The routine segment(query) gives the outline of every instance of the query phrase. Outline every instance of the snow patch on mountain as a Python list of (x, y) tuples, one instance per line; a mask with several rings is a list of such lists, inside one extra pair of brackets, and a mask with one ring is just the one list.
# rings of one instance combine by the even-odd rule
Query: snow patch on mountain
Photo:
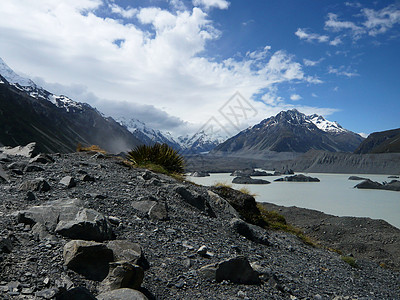
[(331, 133), (344, 133), (349, 131), (345, 129), (341, 126), (341, 125), (336, 122), (333, 122), (325, 119), (324, 117), (314, 114), (315, 115), (307, 116), (307, 119), (317, 126), (320, 130)]

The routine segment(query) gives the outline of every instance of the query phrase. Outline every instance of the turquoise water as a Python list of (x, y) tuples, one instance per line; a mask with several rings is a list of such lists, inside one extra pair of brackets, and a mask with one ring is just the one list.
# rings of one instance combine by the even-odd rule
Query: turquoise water
[[(375, 219), (382, 219), (399, 228), (400, 228), (400, 192), (377, 190), (362, 190), (353, 188), (359, 181), (348, 180), (348, 177), (352, 175), (368, 178), (377, 182), (391, 181), (387, 175), (347, 174), (303, 173), (308, 176), (320, 178), (320, 182), (314, 183), (282, 182), (273, 182), (273, 180), (283, 176), (253, 177), (268, 180), (272, 184), (262, 185), (246, 185), (232, 184), (233, 188), (238, 189), (245, 187), (253, 193), (257, 194), (256, 200), (260, 202), (268, 202), (284, 206), (295, 206), (305, 208), (318, 210), (328, 214), (339, 216), (345, 216), (368, 217)], [(187, 179), (198, 184), (209, 186), (219, 182), (231, 184), (233, 177), (226, 173), (217, 173), (207, 177), (200, 178), (188, 176)]]

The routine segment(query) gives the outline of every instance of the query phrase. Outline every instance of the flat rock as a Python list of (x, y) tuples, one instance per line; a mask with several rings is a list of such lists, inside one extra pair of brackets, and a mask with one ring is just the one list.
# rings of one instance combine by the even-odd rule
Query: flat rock
[(39, 172), (44, 171), (44, 168), (40, 166), (31, 164), (29, 164), (25, 167), (24, 172)]
[(266, 245), (269, 245), (270, 243), (268, 239), (267, 231), (262, 228), (259, 227), (248, 223), (238, 218), (234, 218), (230, 221), (230, 225), (229, 228), (240, 235), (245, 237), (250, 240), (254, 242)]
[(69, 221), (75, 219), (76, 215), (82, 208), (82, 202), (77, 199), (63, 199), (52, 201), (40, 206), (34, 206), (26, 210), (18, 211), (17, 216), (19, 223), (32, 224), (41, 223), (46, 227), (49, 232), (54, 232), (54, 231), (59, 221)]
[(39, 163), (44, 164), (53, 163), (55, 162), (53, 158), (50, 155), (41, 153), (41, 154), (36, 155), (36, 156), (29, 160), (29, 163)]
[(147, 300), (149, 299), (142, 293), (136, 290), (131, 289), (127, 288), (121, 288), (123, 289), (119, 289), (104, 293), (101, 294), (97, 296), (98, 300)]
[(390, 181), (392, 182), (382, 184), (368, 179), (356, 185), (354, 188), (363, 189), (372, 189), (385, 190), (396, 191), (400, 191), (400, 181), (394, 180)]
[(83, 209), (78, 212), (73, 220), (61, 221), (57, 224), (55, 231), (61, 235), (73, 239), (92, 240), (96, 241), (100, 241), (109, 240), (113, 238), (113, 233), (111, 225), (107, 219), (100, 213), (92, 209)]
[(249, 176), (238, 176), (240, 177), (235, 177), (232, 181), (232, 183), (239, 184), (269, 184), (270, 182), (266, 180), (258, 179), (254, 179)]
[(90, 279), (94, 280), (101, 281), (107, 277), (109, 269), (109, 263), (114, 260), (113, 251), (104, 244), (90, 241), (76, 240), (72, 240), (65, 245), (63, 250), (64, 264), (70, 269)]
[(1, 165), (0, 166), (0, 183), (6, 183), (10, 182), (10, 179), (6, 172), (4, 171)]

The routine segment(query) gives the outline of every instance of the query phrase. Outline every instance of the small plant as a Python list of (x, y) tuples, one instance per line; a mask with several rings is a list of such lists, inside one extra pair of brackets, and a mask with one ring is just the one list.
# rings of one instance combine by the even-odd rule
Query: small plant
[(345, 262), (350, 265), (350, 266), (354, 268), (358, 268), (358, 266), (355, 259), (353, 257), (347, 256), (341, 256), (341, 260)]
[(108, 153), (97, 145), (93, 145), (86, 147), (84, 147), (80, 144), (78, 144), (77, 147), (77, 152), (96, 152), (104, 154)]
[(218, 182), (213, 185), (216, 187), (221, 187), (228, 188), (232, 188), (232, 184), (231, 184), (224, 182)]
[(254, 193), (251, 193), (251, 192), (248, 188), (244, 187), (243, 187), (238, 190), (244, 194), (249, 195), (255, 197), (258, 195)]
[(151, 146), (143, 145), (138, 146), (129, 152), (126, 159), (136, 166), (150, 169), (156, 172), (167, 174), (175, 174), (182, 175), (184, 171), (184, 157), (175, 150), (167, 144), (156, 144)]

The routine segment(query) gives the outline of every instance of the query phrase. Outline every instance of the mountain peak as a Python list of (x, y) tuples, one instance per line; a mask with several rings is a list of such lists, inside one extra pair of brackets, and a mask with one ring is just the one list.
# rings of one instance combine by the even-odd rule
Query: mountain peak
[(31, 80), (23, 77), (14, 72), (4, 61), (1, 57), (0, 60), (0, 74), (10, 83), (15, 85), (17, 84), (22, 87), (36, 87), (35, 83)]

